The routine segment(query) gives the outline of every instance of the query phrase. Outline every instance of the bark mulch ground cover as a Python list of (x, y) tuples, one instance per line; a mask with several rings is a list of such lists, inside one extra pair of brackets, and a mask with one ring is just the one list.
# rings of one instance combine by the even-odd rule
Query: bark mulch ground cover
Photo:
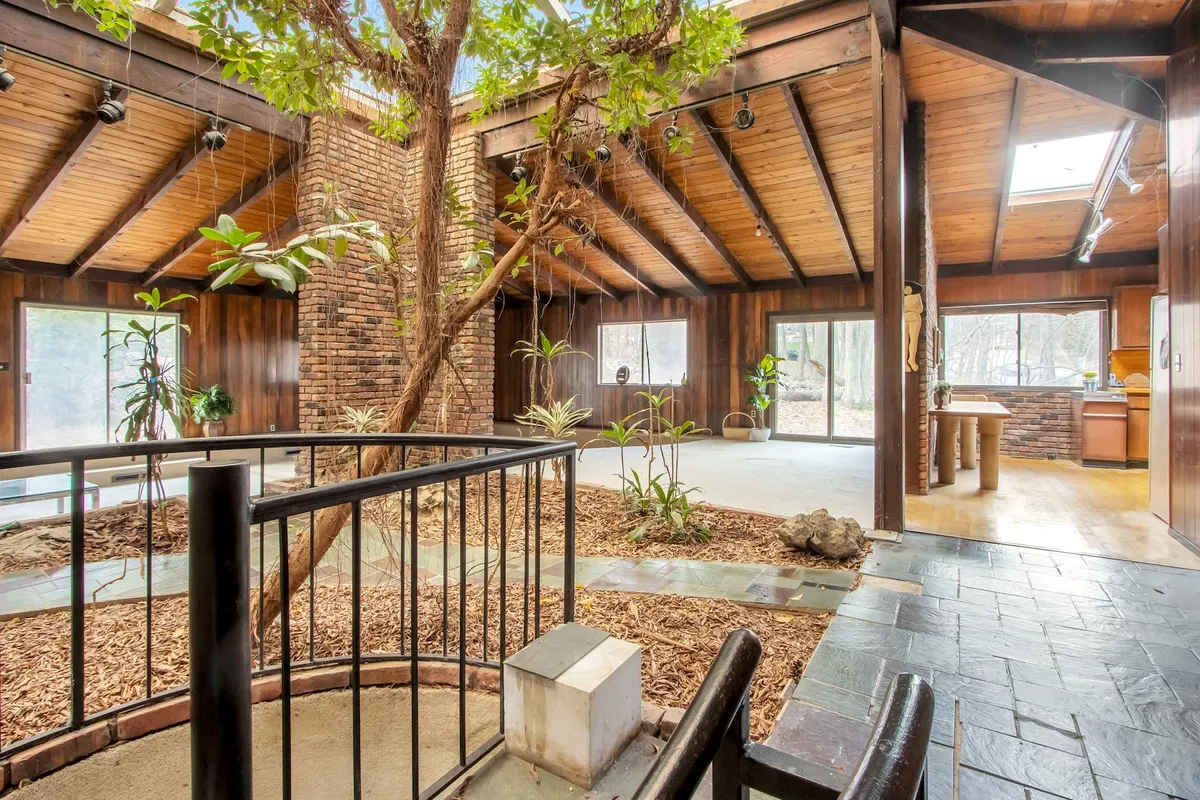
[[(760, 740), (770, 733), (793, 679), (798, 678), (830, 620), (830, 615), (789, 614), (739, 606), (723, 600), (579, 590), (576, 619), (643, 645), (643, 693), (646, 700), (664, 706), (686, 706), (694, 695), (728, 631), (745, 626), (755, 631), (763, 641), (764, 653), (752, 691), (752, 733)], [(0, 737), (5, 745), (65, 723), (70, 693), (70, 615), (58, 612), (13, 619), (0, 623)], [(90, 608), (86, 613), (85, 701), (88, 714), (145, 696), (145, 603), (137, 602)], [(155, 692), (185, 684), (188, 678), (187, 597), (154, 601), (152, 619), (152, 679)], [(410, 633), (402, 622), (411, 612), (411, 591), (402, 608), (400, 587), (363, 587), (362, 618), (363, 652), (401, 653)], [(349, 654), (351, 638), (350, 588), (318, 585), (315, 600), (314, 653), (317, 659)], [(421, 652), (458, 652), (458, 588), (451, 586), (446, 611), (450, 624), (443, 633), (442, 588), (421, 584), (418, 595)], [(507, 652), (511, 654), (521, 647), (528, 607), (530, 632), (538, 606), (523, 601), (521, 586), (510, 585), (506, 597)], [(292, 653), (297, 662), (309, 659), (308, 593), (301, 591), (292, 604)], [(468, 653), (476, 659), (483, 654), (483, 586), (468, 586)], [(499, 590), (493, 583), (488, 594), (488, 658), (498, 658)], [(562, 619), (562, 591), (542, 589), (540, 611), (543, 631)], [(278, 661), (278, 627), (264, 636), (267, 664)]]
[[(59, 516), (23, 523), (0, 535), (0, 572), (5, 572), (64, 566), (70, 563), (70, 515)], [(144, 503), (129, 502), (117, 506), (86, 512), (85, 517), (84, 559), (89, 562), (142, 557), (146, 557), (146, 508)], [(153, 554), (181, 553), (187, 550), (188, 526), (186, 502), (178, 497), (167, 501), (164, 526), (162, 508), (156, 507), (153, 512)]]

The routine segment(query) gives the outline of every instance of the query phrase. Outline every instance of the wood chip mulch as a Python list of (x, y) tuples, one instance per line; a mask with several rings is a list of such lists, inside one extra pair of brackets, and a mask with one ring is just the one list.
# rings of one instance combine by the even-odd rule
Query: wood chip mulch
[[(798, 678), (831, 619), (830, 615), (791, 614), (743, 607), (723, 600), (579, 590), (576, 619), (643, 646), (643, 698), (658, 705), (685, 707), (694, 695), (728, 631), (744, 626), (756, 631), (765, 650), (752, 691), (752, 734), (761, 741), (772, 729), (793, 679)], [(65, 723), (70, 693), (70, 630), (68, 613), (56, 612), (0, 622), (0, 737), (5, 745)], [(144, 601), (89, 608), (86, 613), (85, 706), (89, 714), (146, 696), (146, 626)], [(188, 682), (187, 598), (156, 599), (152, 608), (152, 682), (156, 692)], [(362, 620), (363, 652), (399, 653), (410, 635), (402, 623), (400, 587), (363, 587)], [(314, 652), (317, 659), (349, 654), (351, 638), (350, 588), (318, 585), (315, 600)], [(458, 589), (451, 586), (446, 611), (450, 624), (443, 633), (442, 588), (421, 584), (418, 594), (421, 652), (458, 651)], [(539, 605), (531, 595), (526, 605), (520, 586), (511, 585), (506, 596), (506, 638), (510, 655), (521, 647), (528, 609), (530, 631), (540, 604), (542, 631), (562, 620), (562, 591), (543, 589)], [(297, 661), (309, 658), (308, 594), (303, 590), (292, 602), (292, 654)], [(468, 587), (468, 652), (476, 658), (483, 653), (483, 586)], [(498, 658), (499, 592), (494, 582), (488, 594), (488, 658)], [(267, 663), (278, 661), (278, 626), (265, 636)], [(411, 590), (405, 598), (403, 615), (411, 613)]]
[[(70, 518), (68, 514), (24, 523), (0, 535), (0, 572), (59, 567), (70, 564)], [(146, 508), (144, 503), (129, 502), (113, 507), (85, 512), (84, 560), (91, 562), (146, 556)], [(187, 503), (178, 497), (167, 501), (165, 527), (161, 508), (153, 509), (153, 554), (182, 553), (187, 551), (188, 531)]]

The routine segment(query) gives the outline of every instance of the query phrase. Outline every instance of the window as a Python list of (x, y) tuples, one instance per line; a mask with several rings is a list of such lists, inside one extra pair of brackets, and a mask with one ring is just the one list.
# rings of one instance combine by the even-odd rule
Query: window
[(946, 309), (943, 325), (943, 368), (945, 379), (957, 386), (987, 386), (1082, 387), (1084, 372), (1102, 373), (1101, 348), (1102, 304), (1086, 303), (1025, 307), (1018, 311), (996, 309)]
[[(23, 307), (24, 433), (24, 447), (28, 449), (123, 441), (124, 433), (125, 401), (130, 391), (115, 388), (137, 378), (142, 352), (134, 346), (126, 348), (118, 334), (103, 335), (109, 329), (125, 329), (133, 318), (146, 327), (153, 325), (153, 315), (123, 312), (27, 304)], [(159, 337), (161, 363), (170, 367), (178, 381), (178, 341), (175, 328)], [(165, 437), (176, 438), (179, 434), (167, 420)], [(179, 320), (176, 314), (160, 314), (160, 326), (164, 316)]]
[(627, 366), (630, 373), (628, 384), (681, 385), (686, 381), (687, 361), (687, 320), (672, 320), (643, 323), (623, 323), (603, 324), (599, 326), (599, 383), (604, 384), (617, 384), (616, 373), (621, 366)]
[(1016, 149), (1009, 194), (1014, 200), (1065, 199), (1064, 194), (1089, 195), (1115, 139), (1113, 132), (1019, 145)]

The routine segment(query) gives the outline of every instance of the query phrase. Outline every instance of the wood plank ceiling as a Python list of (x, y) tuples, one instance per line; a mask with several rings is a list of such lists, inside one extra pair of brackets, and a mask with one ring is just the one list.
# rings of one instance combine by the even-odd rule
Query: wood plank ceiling
[[(873, 270), (872, 108), (868, 64), (859, 61), (750, 93), (749, 106), (757, 118), (750, 130), (735, 129), (731, 119), (743, 102), (737, 94), (680, 114), (677, 123), (692, 132), (691, 152), (669, 154), (662, 132), (673, 120), (666, 114), (626, 142), (605, 141), (614, 154), (611, 163), (597, 166), (582, 150), (577, 154), (603, 181), (581, 216), (604, 240), (599, 250), (568, 231), (565, 248), (619, 291), (631, 291), (630, 268), (668, 293), (691, 294), (799, 285), (789, 260), (794, 260), (806, 282), (847, 283)], [(909, 36), (903, 38), (902, 53), (909, 101), (925, 103), (934, 242), (939, 265), (985, 272), (1037, 263), (1042, 267), (1072, 268), (1092, 213), (1094, 196), (1033, 203), (1008, 198), (1012, 150), (1020, 144), (1121, 129), (1126, 118), (1113, 108), (1041, 80), (1017, 79), (1009, 72)], [(1138, 121), (1128, 153), (1129, 173), (1146, 188), (1137, 196), (1115, 181), (1103, 214), (1115, 220), (1094, 252), (1142, 258), (1157, 247), (1157, 229), (1166, 219), (1165, 132), (1160, 125)], [(1076, 0), (1040, 4), (929, 0), (926, 7), (984, 7), (978, 12), (1022, 31), (1085, 31), (1168, 26), (1181, 2)], [(596, 293), (567, 267), (543, 252), (539, 256), (561, 284)], [(805, 146), (803, 119), (788, 102), (790, 92), (810, 121), (814, 149), (824, 165), (815, 167)], [(1155, 78), (1163, 62), (1154, 58), (1120, 64), (1124, 71)], [(498, 161), (496, 181), (498, 212), (512, 186)], [(516, 237), (497, 222), (499, 240), (511, 244)], [(720, 148), (733, 158), (735, 170), (717, 155)], [(704, 119), (712, 122), (714, 136), (703, 135)], [(619, 255), (624, 270), (601, 250)], [(697, 287), (685, 275), (690, 272), (705, 284)], [(738, 186), (739, 173), (751, 190)]]
[(273, 231), (295, 215), (294, 184), (285, 170), (291, 143), (242, 126), (224, 126), (229, 140), (222, 150), (195, 155), (197, 139), (211, 124), (207, 115), (136, 92), (128, 95), (125, 121), (99, 127), (98, 134), (88, 141), (33, 213), (24, 217), (20, 211), (82, 127), (94, 125), (96, 104), (103, 96), (102, 82), (53, 63), (9, 50), (4, 63), (18, 79), (12, 90), (0, 95), (0, 153), (4, 153), (5, 167), (0, 172), (0, 231), (15, 229), (0, 245), (0, 268), (78, 275), (87, 273), (149, 284), (162, 279), (204, 279), (214, 246), (206, 240), (194, 242), (195, 230), (221, 208), (238, 209), (237, 222), (248, 230)]

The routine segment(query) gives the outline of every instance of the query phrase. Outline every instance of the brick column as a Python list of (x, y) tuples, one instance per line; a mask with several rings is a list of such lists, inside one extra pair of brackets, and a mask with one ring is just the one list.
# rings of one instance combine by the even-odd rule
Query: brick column
[[(397, 400), (406, 378), (409, 340), (397, 336), (396, 320), (410, 317), (414, 306), (403, 299), (413, 297), (412, 249), (402, 248), (398, 271), (368, 270), (372, 263), (361, 248), (352, 248), (346, 257), (328, 266), (314, 265), (314, 275), (299, 293), (300, 428), (307, 433), (333, 431), (342, 407), (390, 409)], [(336, 190), (337, 204), (379, 224), (395, 235), (408, 229), (417, 206), (421, 151), (382, 141), (353, 119), (313, 118), (308, 149), (301, 165), (297, 207), (302, 230), (311, 231), (326, 223), (326, 211), (333, 205), (327, 190)], [(493, 313), (490, 305), (466, 326), (452, 354), (457, 373), (443, 369), (417, 423), (420, 430), (488, 433), (492, 432), (493, 352)], [(492, 206), (493, 187), (482, 156), (482, 140), (478, 134), (468, 133), (454, 139), (449, 177), (479, 225), (473, 228), (456, 224), (449, 229), (442, 284), (464, 277), (463, 261), (477, 237), (493, 237), (484, 213)]]

